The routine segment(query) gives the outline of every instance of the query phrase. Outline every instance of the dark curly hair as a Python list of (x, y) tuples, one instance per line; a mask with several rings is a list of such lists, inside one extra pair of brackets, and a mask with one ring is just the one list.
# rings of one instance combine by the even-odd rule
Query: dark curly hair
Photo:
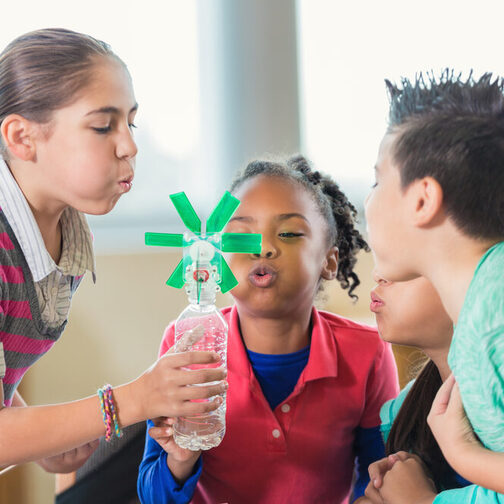
[(231, 185), (230, 191), (233, 192), (246, 181), (260, 175), (285, 178), (300, 184), (310, 193), (320, 213), (328, 224), (328, 246), (338, 246), (339, 256), (337, 277), (343, 289), (348, 289), (349, 296), (355, 300), (359, 297), (352, 292), (360, 283), (358, 276), (353, 270), (356, 263), (356, 255), (361, 250), (369, 251), (368, 245), (356, 227), (357, 217), (357, 211), (338, 186), (329, 176), (313, 170), (308, 160), (299, 154), (284, 161), (257, 160), (248, 164), (244, 170), (236, 176)]
[(467, 79), (462, 79), (462, 74), (446, 69), (438, 79), (431, 73), (417, 75), (414, 81), (403, 78), (399, 87), (386, 80), (390, 102), (389, 124), (388, 133), (396, 135), (391, 153), (400, 171), (402, 188), (406, 188), (415, 180), (429, 176), (437, 180), (443, 190), (443, 205), (446, 213), (460, 230), (467, 235), (476, 239), (502, 240), (504, 236), (504, 126), (504, 79), (486, 73), (476, 80), (471, 73)]

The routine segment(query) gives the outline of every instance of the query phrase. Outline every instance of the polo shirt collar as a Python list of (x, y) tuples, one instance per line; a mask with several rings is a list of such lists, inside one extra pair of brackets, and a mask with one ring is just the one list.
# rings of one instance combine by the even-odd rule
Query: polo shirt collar
[[(310, 353), (308, 362), (300, 377), (298, 384), (322, 378), (333, 377), (337, 377), (338, 373), (338, 364), (336, 339), (328, 322), (323, 319), (316, 308), (312, 308), (312, 330), (310, 346)], [(229, 321), (228, 354), (228, 367), (234, 372), (242, 375), (248, 378), (254, 375), (241, 335), (238, 314), (236, 305), (234, 305), (231, 310)]]
[(299, 380), (303, 382), (324, 378), (338, 376), (338, 355), (336, 339), (330, 324), (324, 319), (320, 315), (319, 311), (313, 306), (311, 319), (312, 325), (312, 329), (310, 353), (308, 362)]
[(47, 250), (39, 229), (28, 202), (4, 161), (0, 159), (0, 205), (15, 235), (32, 274), (34, 282), (38, 282), (57, 269), (64, 275), (78, 276), (82, 275), (88, 270), (92, 272), (95, 282), (95, 262), (93, 250), (91, 233), (85, 217), (82, 213), (70, 207), (66, 208), (61, 217), (62, 239), (62, 253), (58, 266), (54, 261)]

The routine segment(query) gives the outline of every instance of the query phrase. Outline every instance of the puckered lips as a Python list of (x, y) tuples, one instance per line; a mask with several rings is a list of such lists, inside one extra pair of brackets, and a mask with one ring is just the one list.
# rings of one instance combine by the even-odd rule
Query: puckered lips
[(277, 271), (272, 267), (268, 264), (257, 264), (250, 270), (248, 278), (252, 285), (261, 288), (266, 288), (271, 286), (274, 282), (277, 276)]
[(119, 185), (120, 185), (124, 193), (128, 192), (131, 188), (132, 186), (132, 182), (134, 177), (133, 174), (126, 177), (119, 181)]
[(381, 298), (373, 291), (371, 291), (370, 298), (371, 296), (370, 310), (375, 313), (385, 304)]

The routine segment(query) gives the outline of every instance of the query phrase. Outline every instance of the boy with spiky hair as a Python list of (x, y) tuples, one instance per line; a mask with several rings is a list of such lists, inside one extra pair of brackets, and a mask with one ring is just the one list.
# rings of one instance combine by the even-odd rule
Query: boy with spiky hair
[(449, 355), (449, 364), (457, 381), (467, 416), (483, 446), (474, 437), (468, 436), (462, 423), (462, 406), (458, 404), (458, 391), (450, 379), (442, 388), (429, 417), (429, 423), (447, 460), (457, 472), (470, 481), (497, 492), (504, 493), (504, 453), (504, 434), (504, 80), (488, 73), (476, 80), (471, 74), (466, 80), (446, 69), (438, 80), (431, 74), (418, 76), (414, 82), (403, 79), (400, 87), (387, 82), (391, 105), (388, 129), (380, 147), (376, 168), (376, 184), (365, 202), (370, 244), (380, 276), (391, 281), (403, 281), (424, 275), (434, 285), (456, 327)]

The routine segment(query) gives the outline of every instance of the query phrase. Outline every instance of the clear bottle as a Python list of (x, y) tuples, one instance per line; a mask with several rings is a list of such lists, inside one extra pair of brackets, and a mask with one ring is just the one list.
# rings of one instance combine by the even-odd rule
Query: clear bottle
[[(207, 282), (204, 278), (204, 283), (194, 284), (186, 287), (190, 303), (180, 315), (175, 323), (175, 351), (213, 351), (219, 354), (221, 361), (214, 365), (192, 365), (190, 369), (217, 367), (227, 368), (227, 344), (228, 326), (222, 315), (215, 305), (216, 290), (215, 285), (212, 281)], [(216, 410), (201, 415), (188, 417), (179, 417), (174, 426), (174, 441), (181, 447), (195, 451), (200, 450), (206, 450), (219, 445), (225, 433), (226, 394), (222, 393), (223, 402)], [(197, 400), (199, 402), (212, 400), (213, 398)]]

